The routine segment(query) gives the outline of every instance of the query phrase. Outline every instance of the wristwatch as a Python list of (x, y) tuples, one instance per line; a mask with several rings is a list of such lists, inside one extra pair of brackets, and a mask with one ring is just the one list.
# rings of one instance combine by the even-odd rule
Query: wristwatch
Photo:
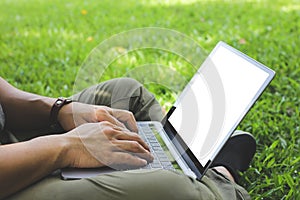
[(55, 102), (52, 107), (50, 113), (50, 126), (52, 130), (57, 130), (55, 131), (62, 130), (64, 130), (63, 129), (58, 121), (58, 114), (60, 110), (63, 106), (68, 104), (72, 102), (72, 101), (73, 100), (62, 97), (59, 97)]

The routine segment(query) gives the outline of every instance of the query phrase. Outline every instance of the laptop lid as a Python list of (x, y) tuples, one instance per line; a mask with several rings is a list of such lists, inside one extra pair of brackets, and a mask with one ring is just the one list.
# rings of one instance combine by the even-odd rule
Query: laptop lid
[(275, 72), (223, 42), (219, 42), (204, 62), (183, 91), (169, 112), (163, 122), (165, 130), (183, 159), (195, 174), (199, 180), (208, 168), (211, 163), (241, 121), (273, 78), (275, 74)]

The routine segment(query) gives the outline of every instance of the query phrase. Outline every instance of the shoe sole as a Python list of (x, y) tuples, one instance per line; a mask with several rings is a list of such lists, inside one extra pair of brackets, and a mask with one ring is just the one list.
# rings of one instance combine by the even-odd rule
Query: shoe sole
[(212, 166), (216, 166), (218, 165), (231, 167), (233, 170), (237, 170), (242, 172), (246, 170), (247, 170), (254, 155), (256, 151), (256, 142), (253, 136), (249, 133), (241, 131), (235, 131), (216, 157), (212, 164)]

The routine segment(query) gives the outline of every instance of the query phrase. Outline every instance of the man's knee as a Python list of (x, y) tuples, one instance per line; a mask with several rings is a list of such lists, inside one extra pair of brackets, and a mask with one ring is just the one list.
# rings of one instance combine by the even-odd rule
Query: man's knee
[(143, 121), (147, 120), (151, 120), (160, 121), (162, 118), (162, 112), (159, 104), (156, 100), (153, 94), (150, 93), (141, 83), (134, 79), (130, 78), (116, 78), (101, 83), (97, 85), (91, 87), (73, 96), (73, 99), (85, 103), (108, 106), (114, 108), (129, 110), (134, 113), (136, 119)]
[(130, 105), (130, 109), (134, 114), (136, 118), (137, 119), (141, 121), (161, 121), (163, 117), (162, 109), (160, 105), (153, 94), (147, 89), (139, 82), (133, 79), (127, 78), (122, 78), (121, 80), (130, 88), (134, 89), (131, 94), (129, 105)]
[(139, 88), (143, 87), (143, 86), (140, 82), (135, 79), (126, 77), (124, 77), (120, 78), (113, 79), (110, 81), (115, 81), (117, 82), (117, 86), (119, 87), (130, 88)]
[(98, 86), (98, 90), (105, 91), (111, 94), (112, 101), (118, 101), (125, 98), (138, 97), (140, 97), (142, 94), (141, 90), (145, 90), (145, 89), (141, 83), (134, 79), (130, 78), (115, 78), (99, 84)]

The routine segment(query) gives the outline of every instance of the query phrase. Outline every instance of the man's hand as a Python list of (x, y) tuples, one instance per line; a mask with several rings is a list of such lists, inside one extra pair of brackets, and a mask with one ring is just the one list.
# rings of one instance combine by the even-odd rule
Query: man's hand
[(134, 132), (137, 132), (137, 127), (135, 119), (132, 113), (128, 111), (124, 110), (110, 108), (106, 106), (102, 106), (92, 105), (75, 102), (64, 106), (60, 111), (58, 116), (58, 120), (64, 129), (68, 131), (82, 124), (87, 123), (93, 123), (105, 121), (109, 122), (120, 127), (125, 127)]
[(140, 167), (145, 166), (148, 162), (152, 162), (153, 158), (146, 143), (135, 133), (130, 131), (126, 128), (118, 126), (108, 121), (96, 123), (86, 123), (60, 136), (67, 140), (68, 145), (67, 152), (64, 156), (64, 160), (67, 160), (66, 166), (71, 167), (79, 167), (79, 168), (107, 166), (119, 169), (123, 168)]

